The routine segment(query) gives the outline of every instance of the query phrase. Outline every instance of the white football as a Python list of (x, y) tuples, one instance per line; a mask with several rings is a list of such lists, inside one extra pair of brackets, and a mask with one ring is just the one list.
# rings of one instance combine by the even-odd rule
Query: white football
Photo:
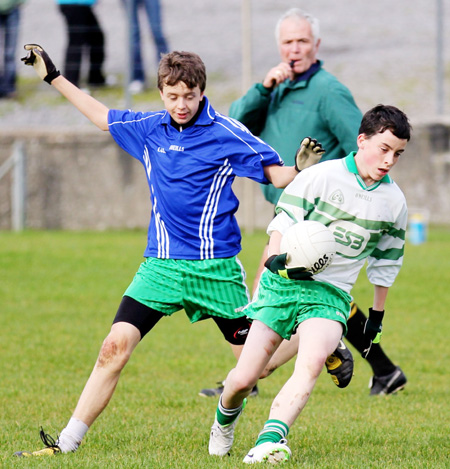
[(314, 274), (321, 272), (327, 268), (331, 263), (336, 252), (336, 243), (333, 234), (326, 226), (319, 222), (315, 221), (306, 220), (295, 224), (286, 231), (281, 239), (280, 252), (287, 253), (286, 265), (291, 268), (298, 267), (303, 267)]

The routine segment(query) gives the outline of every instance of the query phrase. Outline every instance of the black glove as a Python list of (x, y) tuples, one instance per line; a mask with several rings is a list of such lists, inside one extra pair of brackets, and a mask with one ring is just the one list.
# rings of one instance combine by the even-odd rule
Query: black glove
[(48, 55), (40, 45), (34, 44), (26, 44), (24, 47), (25, 50), (30, 51), (26, 57), (21, 58), (25, 65), (33, 66), (39, 77), (51, 85), (52, 80), (59, 76), (60, 76), (60, 71), (58, 71)]
[(296, 153), (295, 158), (295, 169), (299, 172), (302, 170), (319, 162), (322, 156), (325, 151), (320, 143), (316, 140), (310, 137), (307, 137), (302, 140), (299, 148)]
[(382, 320), (384, 315), (384, 311), (376, 311), (369, 307), (369, 316), (365, 324), (363, 333), (364, 337), (362, 357), (366, 359), (371, 349), (372, 343), (379, 343), (381, 338), (382, 330)]
[(290, 268), (286, 267), (286, 261), (287, 253), (276, 255), (270, 256), (266, 261), (264, 265), (272, 272), (282, 277), (287, 279), (300, 280), (312, 280), (312, 273), (308, 271), (303, 267)]

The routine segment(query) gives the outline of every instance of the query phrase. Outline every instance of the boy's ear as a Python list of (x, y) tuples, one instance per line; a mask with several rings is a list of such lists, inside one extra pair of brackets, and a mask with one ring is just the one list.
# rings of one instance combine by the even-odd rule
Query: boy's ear
[(363, 149), (366, 138), (365, 134), (359, 134), (357, 138), (357, 142), (358, 148)]

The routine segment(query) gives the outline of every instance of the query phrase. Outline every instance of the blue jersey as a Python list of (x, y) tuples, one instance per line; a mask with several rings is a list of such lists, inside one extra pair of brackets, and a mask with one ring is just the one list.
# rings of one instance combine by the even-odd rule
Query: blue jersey
[(239, 122), (215, 112), (205, 96), (205, 105), (194, 124), (179, 131), (171, 125), (171, 117), (167, 111), (139, 113), (128, 111), (110, 110), (108, 118), (110, 131), (117, 144), (144, 165), (149, 186), (152, 205), (152, 213), (148, 233), (148, 241), (144, 256), (149, 257), (196, 260), (231, 257), (240, 251), (241, 235), (235, 216), (239, 203), (232, 190), (232, 184), (236, 176), (247, 177), (261, 183), (268, 183), (263, 171), (263, 166), (274, 164), (283, 165), (283, 161), (271, 147), (253, 135)]

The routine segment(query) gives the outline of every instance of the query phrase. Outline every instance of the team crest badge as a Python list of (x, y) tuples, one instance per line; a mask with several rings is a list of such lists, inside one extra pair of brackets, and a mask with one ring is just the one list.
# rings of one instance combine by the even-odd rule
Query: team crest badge
[(344, 202), (344, 197), (342, 192), (338, 189), (331, 194), (329, 198), (330, 201), (339, 204), (343, 204)]

